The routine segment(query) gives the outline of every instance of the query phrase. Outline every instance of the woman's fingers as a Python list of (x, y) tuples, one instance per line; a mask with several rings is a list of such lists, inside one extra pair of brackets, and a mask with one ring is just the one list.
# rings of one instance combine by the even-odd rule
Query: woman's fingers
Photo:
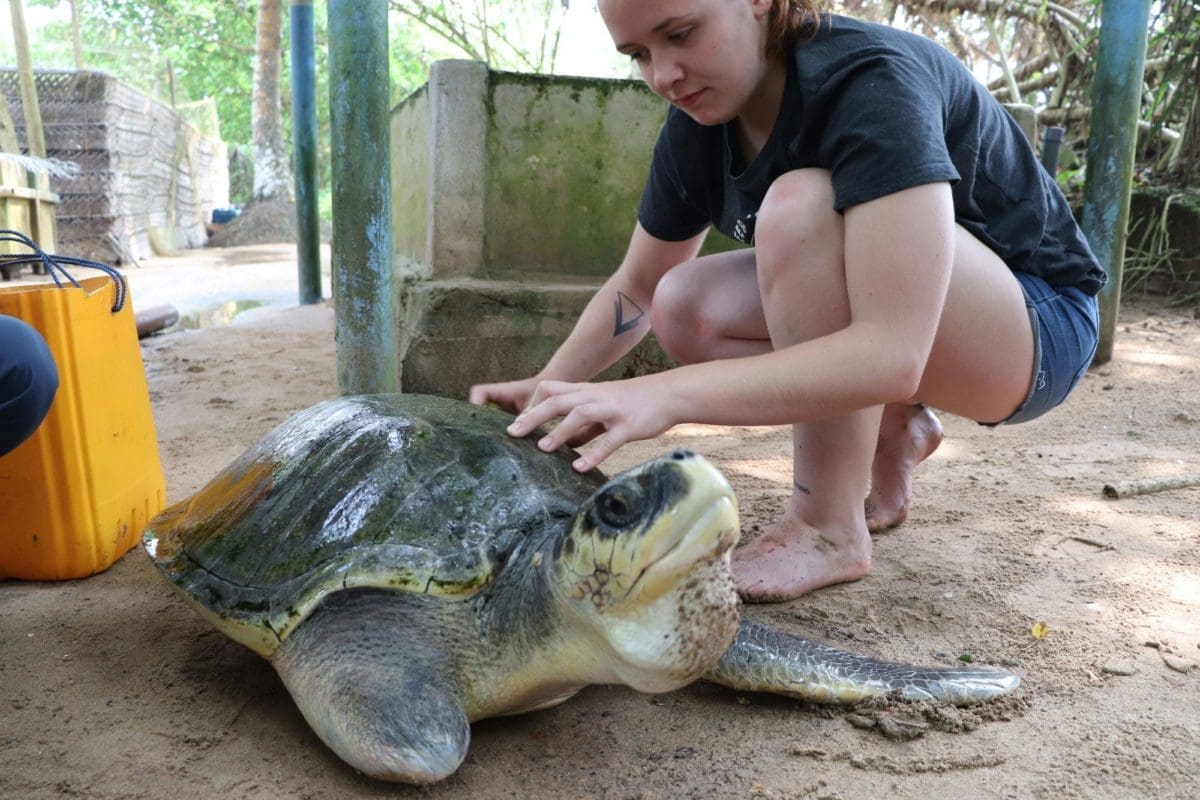
[(586, 472), (598, 466), (621, 446), (627, 442), (610, 430), (594, 440), (589, 449), (572, 463), (572, 467), (579, 472)]
[(575, 447), (591, 441), (588, 450), (573, 462), (574, 469), (583, 472), (598, 466), (624, 444), (659, 434), (667, 427), (654, 422), (654, 397), (633, 391), (634, 382), (626, 381), (598, 384), (543, 381), (533, 393), (528, 406), (506, 430), (513, 437), (522, 437), (557, 418), (560, 422), (536, 442), (539, 449), (549, 453), (564, 445)]
[(573, 404), (569, 400), (573, 395), (556, 394), (577, 384), (545, 381), (540, 383), (532, 395), (527, 406), (507, 429), (509, 435), (520, 438), (557, 417), (564, 416), (572, 410)]
[[(548, 433), (538, 441), (538, 447), (544, 451), (551, 452), (561, 446), (580, 440), (587, 441), (603, 430), (611, 427), (612, 421), (595, 415), (595, 404), (582, 399), (580, 406), (572, 402), (581, 395), (573, 394), (562, 398), (557, 398), (553, 401), (546, 401), (543, 405), (557, 401), (555, 404), (561, 406), (564, 400), (572, 406), (568, 409), (563, 409), (557, 416), (563, 416), (562, 420)], [(595, 432), (590, 433), (594, 428)]]
[(615, 408), (610, 415), (597, 417), (595, 403), (584, 406), (579, 406), (570, 411), (554, 429), (538, 441), (538, 448), (546, 452), (551, 452), (564, 445), (580, 439), (592, 441), (586, 452), (580, 455), (571, 465), (579, 472), (586, 472), (599, 465), (621, 446), (632, 439), (623, 432), (629, 427), (623, 424)]
[(516, 414), (519, 410), (519, 402), (510, 394), (503, 391), (501, 386), (486, 386), (480, 385), (471, 388), (468, 398), (469, 402), (475, 405), (491, 405), (509, 413)]
[(565, 443), (568, 447), (577, 448), (589, 442), (604, 433), (605, 427), (599, 423), (593, 423), (588, 426), (583, 428), (577, 433), (571, 436)]
[(476, 405), (484, 405), (491, 404), (513, 414), (520, 412), (533, 393), (537, 382), (533, 379), (527, 379), (518, 381), (484, 384), (477, 384), (470, 387), (468, 395), (469, 402)]

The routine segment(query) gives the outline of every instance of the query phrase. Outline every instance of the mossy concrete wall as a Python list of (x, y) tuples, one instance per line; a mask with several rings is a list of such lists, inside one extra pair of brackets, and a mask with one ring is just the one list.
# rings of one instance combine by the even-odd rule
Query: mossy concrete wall
[[(596, 286), (588, 282), (522, 280), (452, 279), (414, 281), (406, 291), (401, 385), (404, 392), (465, 398), (471, 384), (527, 377), (536, 373), (570, 331)], [(662, 370), (672, 365), (651, 335), (599, 378), (611, 380)]]
[[(565, 338), (597, 287), (619, 264), (629, 240), (657, 135), (666, 114), (666, 105), (639, 82), (493, 72), (479, 62), (445, 61), (434, 64), (428, 84), (396, 107), (392, 115), (393, 244), (403, 323), (400, 335), (401, 389), (462, 397), (472, 383), (527, 377), (535, 373)], [(651, 337), (604, 376), (634, 375), (669, 364)], [(738, 245), (714, 233), (706, 252)]]
[(639, 81), (602, 80), (492, 72), (489, 79), (485, 214), (485, 260), (491, 276), (525, 272), (551, 272), (606, 277), (616, 267), (629, 240), (658, 131), (665, 117), (665, 105)]
[(396, 255), (410, 263), (426, 262), (425, 233), (428, 205), (429, 139), (428, 112), (428, 86), (423, 86), (392, 111), (390, 125), (392, 148), (391, 165), (393, 250)]
[[(391, 119), (394, 253), (401, 264), (417, 265), (433, 278), (460, 276), (491, 278), (542, 274), (607, 277), (621, 260), (632, 232), (656, 137), (666, 115), (666, 104), (639, 81), (534, 75), (492, 71), (480, 62), (450, 60), (434, 63), (429, 82), (394, 108)], [(714, 231), (706, 244), (705, 253), (740, 246)]]

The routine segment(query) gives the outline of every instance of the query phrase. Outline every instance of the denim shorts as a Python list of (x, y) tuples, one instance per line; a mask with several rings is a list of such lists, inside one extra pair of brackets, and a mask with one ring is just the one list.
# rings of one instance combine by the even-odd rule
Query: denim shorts
[(1073, 287), (1052, 287), (1042, 279), (1027, 273), (1013, 272), (1022, 287), (1034, 335), (1035, 346), (1033, 379), (1027, 396), (1015, 412), (999, 424), (1012, 424), (1035, 419), (1062, 403), (1090, 366), (1098, 345), (1099, 315), (1097, 298)]

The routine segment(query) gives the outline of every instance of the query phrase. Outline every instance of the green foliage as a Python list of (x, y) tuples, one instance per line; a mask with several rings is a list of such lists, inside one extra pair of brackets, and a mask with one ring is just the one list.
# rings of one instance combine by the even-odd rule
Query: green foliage
[(256, 16), (256, 4), (223, 2), (212, 0), (77, 0), (83, 25), (82, 35), (87, 66), (102, 69), (168, 103), (172, 100), (171, 71), (174, 79), (174, 100), (179, 104), (211, 97), (216, 103), (223, 139), (234, 142), (249, 142)]
[(393, 14), (389, 27), (389, 45), (391, 87), (389, 96), (392, 103), (398, 103), (426, 82), (428, 78), (431, 64), (440, 58), (463, 57), (451, 48), (431, 48), (421, 28), (397, 14)]
[[(205, 0), (76, 0), (81, 22), (85, 68), (105, 71), (166, 104), (172, 101), (171, 71), (174, 78), (174, 100), (180, 104), (212, 98), (216, 105), (223, 139), (233, 142), (249, 142), (256, 13), (256, 3)], [(62, 20), (44, 26), (32, 36), (33, 59), (39, 68), (73, 69), (70, 25), (65, 3), (54, 0), (28, 0), (31, 6), (55, 8)], [(0, 57), (12, 62), (3, 48)]]
[[(939, 40), (987, 81), (992, 92), (1009, 101), (1008, 85), (1015, 80), (1023, 102), (1035, 105), (1042, 123), (1064, 125), (1071, 139), (1066, 147), (1081, 148), (1088, 138), (1092, 83), (1098, 47), (1103, 0), (888, 0), (837, 0), (831, 5), (854, 15), (902, 25)], [(1177, 143), (1200, 124), (1200, 119), (1188, 119), (1200, 81), (1200, 3), (1195, 0), (1157, 0), (1152, 4), (1147, 38), (1141, 119), (1143, 123), (1138, 154), (1139, 168), (1161, 170), (1179, 148)], [(1196, 181), (1199, 162), (1183, 175), (1185, 180)], [(1200, 141), (1200, 131), (1193, 133), (1194, 140)]]
[(443, 0), (390, 0), (390, 6), (404, 21), (421, 29), (447, 45), (454, 57), (483, 61), (494, 69), (538, 73), (553, 73), (558, 49), (559, 36), (567, 3), (562, 0), (507, 0), (503, 3), (485, 3), (447, 2)]

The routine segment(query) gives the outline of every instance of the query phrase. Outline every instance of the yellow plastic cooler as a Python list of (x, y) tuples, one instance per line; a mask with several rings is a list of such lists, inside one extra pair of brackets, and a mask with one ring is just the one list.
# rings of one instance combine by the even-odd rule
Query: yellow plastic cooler
[(165, 484), (131, 302), (123, 302), (119, 311), (112, 311), (119, 289), (112, 276), (79, 279), (79, 286), (29, 285), (0, 288), (0, 313), (25, 320), (45, 337), (58, 365), (60, 386), (47, 418), (31, 438), (0, 459), (0, 578), (47, 580), (83, 577), (106, 569), (136, 544), (147, 521), (165, 504)]

